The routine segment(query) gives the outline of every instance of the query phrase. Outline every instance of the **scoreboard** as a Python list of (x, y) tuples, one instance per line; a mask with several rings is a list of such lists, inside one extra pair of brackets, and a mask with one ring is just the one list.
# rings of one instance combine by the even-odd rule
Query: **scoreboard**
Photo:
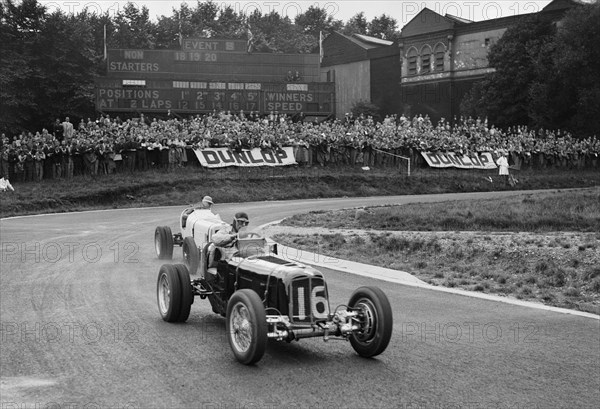
[(211, 79), (255, 81), (260, 80), (272, 81), (274, 80), (283, 81), (289, 71), (300, 74), (303, 81), (312, 82), (318, 82), (320, 78), (318, 56), (311, 54), (234, 53), (229, 53), (214, 51), (141, 50), (108, 50), (107, 71), (109, 76), (117, 75), (126, 78), (138, 78), (142, 75), (146, 78), (162, 78), (166, 77), (192, 79), (196, 78), (198, 74), (209, 75)]
[(96, 93), (96, 105), (99, 111), (164, 111), (169, 110), (185, 112), (206, 112), (215, 110), (246, 111), (256, 111), (262, 113), (273, 111), (289, 114), (302, 112), (311, 115), (328, 115), (333, 111), (334, 89), (332, 83), (235, 83), (200, 81), (174, 81), (171, 87), (162, 87), (157, 83), (149, 83), (150, 87), (136, 85), (119, 87), (114, 81), (103, 82), (98, 81)]
[(126, 49), (108, 50), (107, 75), (96, 80), (96, 107), (98, 111), (134, 111), (165, 112), (169, 110), (190, 113), (218, 110), (267, 112), (274, 111), (290, 114), (302, 112), (309, 115), (328, 115), (334, 112), (334, 84), (320, 81), (319, 55), (314, 54), (248, 53), (247, 42), (243, 40), (201, 39), (187, 38), (183, 40), (181, 50), (152, 50)]

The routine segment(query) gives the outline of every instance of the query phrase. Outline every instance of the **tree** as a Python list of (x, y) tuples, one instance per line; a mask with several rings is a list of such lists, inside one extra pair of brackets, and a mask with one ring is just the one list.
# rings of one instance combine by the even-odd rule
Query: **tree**
[(246, 38), (247, 32), (246, 27), (245, 18), (242, 14), (238, 14), (232, 7), (228, 6), (221, 10), (217, 19), (216, 22), (213, 34), (215, 38), (224, 38), (239, 39)]
[(184, 30), (184, 38), (187, 34), (191, 37), (213, 37), (216, 29), (216, 19), (218, 18), (219, 12), (218, 5), (211, 0), (204, 2), (198, 1), (195, 8), (191, 12), (188, 26), (189, 30)]
[(364, 11), (356, 14), (351, 18), (347, 21), (343, 28), (342, 33), (348, 35), (355, 34), (359, 34), (368, 35), (368, 23), (364, 14)]
[[(470, 92), (462, 104), (464, 108), (477, 107), (478, 113), (485, 113), (491, 122), (501, 127), (506, 127), (515, 124), (530, 124), (530, 100), (529, 87), (537, 78), (535, 63), (539, 58), (541, 51), (546, 50), (554, 38), (555, 28), (551, 21), (537, 14), (523, 18), (514, 26), (508, 29), (497, 43), (493, 45), (488, 55), (489, 66), (497, 69)], [(469, 116), (473, 112), (461, 112)]]
[(549, 86), (554, 92), (552, 96), (553, 106), (558, 108), (555, 114), (561, 121), (555, 125), (569, 129), (583, 136), (598, 135), (600, 128), (600, 71), (600, 50), (598, 46), (600, 42), (600, 3), (596, 2), (575, 8), (568, 12), (558, 26), (553, 57), (552, 78), (547, 71), (543, 73), (544, 77), (551, 78)]
[(342, 29), (343, 24), (340, 20), (336, 20), (332, 16), (328, 14), (326, 9), (315, 6), (310, 6), (304, 13), (297, 15), (294, 21), (297, 26), (299, 26), (304, 33), (311, 35), (315, 38), (319, 38), (319, 34), (322, 32), (327, 33), (331, 31)]
[(319, 41), (321, 33), (325, 36), (332, 31), (341, 30), (344, 24), (339, 20), (335, 20), (332, 15), (328, 15), (326, 9), (315, 6), (310, 6), (305, 13), (299, 14), (295, 19), (295, 23), (298, 30), (309, 37), (304, 37), (305, 41), (311, 43), (310, 50), (309, 52), (319, 52)]
[(35, 56), (30, 63), (35, 67), (31, 85), (36, 90), (35, 97), (37, 108), (36, 115), (44, 119), (47, 125), (56, 115), (63, 116), (67, 115), (78, 117), (90, 116), (94, 114), (94, 79), (97, 74), (98, 63), (102, 60), (102, 55), (93, 47), (94, 39), (91, 29), (91, 16), (85, 11), (75, 15), (66, 15), (58, 11), (48, 16), (45, 21), (43, 29), (43, 34), (33, 48), (35, 52)]
[(400, 35), (399, 31), (397, 29), (397, 21), (393, 18), (383, 13), (381, 16), (373, 18), (373, 19), (368, 25), (368, 33), (370, 36), (384, 39), (394, 41), (398, 39)]
[(252, 28), (252, 32), (254, 36), (254, 50), (260, 52), (297, 53), (311, 53), (315, 46), (315, 39), (310, 35), (303, 32), (300, 26), (294, 25), (288, 17), (281, 17), (276, 11), (272, 11), (264, 16), (260, 11), (256, 10), (246, 19)]
[(539, 15), (523, 18), (516, 26), (509, 28), (489, 53), (489, 64), (497, 70), (475, 86), (461, 103), (461, 114), (483, 117), (487, 116), (492, 123), (502, 127), (525, 124), (535, 128), (565, 129), (582, 136), (597, 134), (600, 124), (600, 69), (600, 52), (597, 46), (600, 41), (600, 3), (579, 5), (568, 12), (562, 20), (556, 22)]
[(49, 126), (55, 118), (67, 115), (78, 117), (93, 115), (94, 80), (102, 57), (95, 45), (93, 30), (100, 20), (85, 12), (75, 15), (66, 15), (58, 11), (48, 15), (44, 7), (39, 5), (36, 0), (24, 0), (19, 6), (8, 0), (2, 9), (1, 50), (3, 62), (0, 66), (0, 87), (2, 119), (1, 130), (14, 133), (27, 129), (40, 129)]
[(154, 48), (155, 42), (155, 38), (154, 34), (156, 31), (154, 23), (150, 21), (148, 8), (144, 6), (140, 9), (133, 3), (127, 3), (122, 10), (117, 15), (115, 19), (116, 32), (114, 34), (114, 39), (121, 48), (130, 48), (145, 49)]

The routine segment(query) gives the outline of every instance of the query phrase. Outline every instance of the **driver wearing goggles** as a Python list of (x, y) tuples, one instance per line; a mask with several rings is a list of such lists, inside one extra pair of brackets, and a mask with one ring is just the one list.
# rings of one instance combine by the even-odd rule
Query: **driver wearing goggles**
[(238, 233), (241, 229), (249, 224), (249, 219), (248, 215), (244, 212), (239, 212), (235, 214), (232, 224), (227, 228), (222, 229), (217, 232), (212, 236), (212, 240), (215, 245), (219, 247), (228, 247), (232, 246), (237, 238)]

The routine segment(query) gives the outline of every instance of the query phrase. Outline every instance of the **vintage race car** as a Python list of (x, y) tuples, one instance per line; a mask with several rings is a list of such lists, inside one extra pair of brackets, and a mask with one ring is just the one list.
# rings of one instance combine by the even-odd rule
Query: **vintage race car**
[(358, 354), (365, 357), (373, 357), (383, 352), (389, 344), (393, 323), (391, 306), (385, 293), (377, 287), (361, 287), (354, 291), (347, 305), (339, 306), (331, 312), (327, 284), (322, 273), (312, 267), (278, 256), (275, 244), (253, 232), (241, 230), (233, 248), (217, 248), (211, 242), (211, 236), (226, 225), (207, 211), (197, 210), (185, 215), (187, 220), (181, 220), (181, 237), (171, 234), (170, 227), (158, 226), (155, 233), (155, 246), (158, 257), (162, 259), (172, 258), (173, 246), (179, 244), (183, 247), (185, 264), (163, 264), (159, 271), (157, 283), (157, 301), (161, 318), (168, 322), (184, 322), (188, 319), (194, 298), (208, 299), (214, 312), (226, 318), (226, 329), (230, 346), (237, 360), (244, 364), (253, 364), (262, 358), (269, 339), (289, 342), (310, 337), (322, 337), (326, 342), (331, 336), (348, 340)]
[(172, 259), (174, 245), (182, 246), (183, 259), (191, 274), (195, 274), (200, 262), (200, 250), (204, 248), (210, 242), (212, 235), (223, 228), (227, 228), (228, 224), (221, 219), (220, 216), (213, 214), (211, 210), (205, 209), (195, 209), (191, 206), (182, 211), (179, 221), (180, 233), (173, 234), (169, 226), (160, 226), (155, 229), (155, 248), (159, 259)]

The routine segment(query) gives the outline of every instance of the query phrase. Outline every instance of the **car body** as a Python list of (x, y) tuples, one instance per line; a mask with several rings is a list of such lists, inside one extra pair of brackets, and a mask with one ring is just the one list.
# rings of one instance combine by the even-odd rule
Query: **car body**
[(359, 355), (369, 357), (378, 355), (386, 349), (392, 334), (392, 316), (391, 307), (385, 293), (377, 287), (362, 287), (354, 291), (347, 305), (339, 307), (332, 312), (329, 303), (328, 289), (324, 275), (315, 268), (278, 256), (276, 244), (256, 233), (241, 229), (233, 248), (216, 248), (211, 241), (212, 234), (227, 226), (204, 211), (197, 210), (188, 214), (185, 223), (180, 220), (182, 234), (192, 234), (181, 238), (172, 235), (169, 239), (170, 229), (165, 226), (158, 226), (155, 233), (155, 246), (158, 256), (163, 259), (172, 257), (172, 246), (181, 242), (185, 264), (164, 264), (160, 269), (157, 284), (157, 300), (161, 317), (168, 322), (183, 322), (188, 319), (193, 298), (208, 299), (214, 312), (226, 318), (227, 335), (234, 355), (242, 364), (256, 363), (264, 354), (268, 338), (289, 342), (309, 337), (338, 337), (348, 340)]

